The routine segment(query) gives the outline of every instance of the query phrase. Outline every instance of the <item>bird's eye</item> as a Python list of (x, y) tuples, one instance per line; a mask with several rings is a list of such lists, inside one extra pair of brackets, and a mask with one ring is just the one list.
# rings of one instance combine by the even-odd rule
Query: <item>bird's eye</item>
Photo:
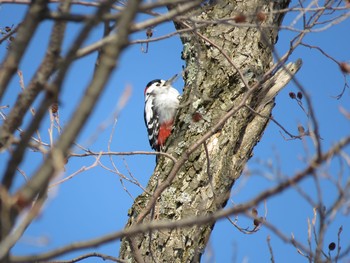
[(157, 83), (156, 86), (159, 87), (161, 83)]

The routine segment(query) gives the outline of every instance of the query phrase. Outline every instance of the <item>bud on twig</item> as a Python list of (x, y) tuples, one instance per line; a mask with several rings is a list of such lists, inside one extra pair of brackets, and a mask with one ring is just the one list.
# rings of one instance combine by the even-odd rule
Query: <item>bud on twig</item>
[(299, 91), (297, 94), (297, 97), (300, 101), (303, 97), (303, 96), (302, 92)]
[(257, 16), (257, 20), (261, 22), (264, 22), (266, 19), (266, 14), (264, 12), (260, 11), (259, 11), (256, 16)]
[(340, 63), (340, 68), (343, 73), (349, 74), (350, 72), (350, 65), (344, 62)]
[(238, 14), (232, 19), (237, 23), (244, 23), (246, 21), (246, 17), (245, 15), (241, 13), (242, 14)]
[(331, 242), (328, 247), (330, 251), (332, 251), (336, 248), (336, 244), (333, 242)]
[(296, 94), (293, 92), (289, 92), (289, 95), (291, 99), (295, 99), (296, 98)]

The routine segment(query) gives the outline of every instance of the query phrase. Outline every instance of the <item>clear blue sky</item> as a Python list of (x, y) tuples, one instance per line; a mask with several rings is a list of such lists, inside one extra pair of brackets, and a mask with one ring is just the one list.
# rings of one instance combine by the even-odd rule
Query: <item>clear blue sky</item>
[[(119, 176), (99, 167), (95, 167), (74, 177), (51, 192), (51, 197), (43, 212), (27, 230), (21, 240), (13, 249), (14, 255), (36, 253), (53, 249), (74, 242), (97, 237), (122, 229), (127, 220), (127, 211), (134, 201), (122, 187)], [(158, 42), (151, 43), (147, 54), (141, 52), (141, 45), (133, 45), (123, 55), (91, 119), (77, 141), (93, 151), (107, 151), (107, 146), (112, 127), (108, 126), (91, 145), (85, 145), (96, 132), (99, 125), (110, 117), (120, 96), (127, 85), (132, 86), (132, 96), (119, 118), (111, 147), (111, 151), (123, 151), (150, 150), (143, 119), (144, 87), (151, 80), (157, 78), (166, 79), (181, 71), (185, 62), (180, 59), (182, 47), (178, 36)], [(339, 101), (332, 97), (342, 92), (344, 80), (338, 66), (315, 50), (299, 47), (291, 57), (291, 62), (302, 57), (304, 65), (296, 77), (310, 94), (319, 123), (323, 149), (327, 149), (343, 136), (349, 134), (350, 122), (339, 113), (339, 105), (350, 111), (349, 89)], [(208, 262), (269, 262), (270, 256), (266, 241), (267, 236), (271, 234), (271, 241), (276, 262), (301, 262), (305, 260), (291, 245), (286, 244), (264, 227), (255, 234), (247, 235), (240, 233), (225, 219), (216, 224), (209, 245), (210, 252), (204, 257), (213, 257)], [(253, 157), (248, 164), (248, 169), (259, 170), (268, 176), (276, 176), (277, 172), (288, 177), (301, 170), (314, 151), (312, 145), (311, 139), (287, 141), (280, 135), (280, 128), (270, 123), (260, 143), (256, 146)], [(307, 219), (313, 216), (312, 207), (306, 203), (295, 190), (289, 190), (267, 201), (267, 220), (279, 228), (288, 237), (293, 233), (296, 239), (307, 246)], [(76, 62), (65, 82), (59, 113), (62, 127), (68, 121), (92, 74), (96, 53)], [(309, 34), (305, 39), (306, 43), (320, 47), (338, 60), (350, 62), (350, 35), (348, 31), (350, 24), (348, 20), (323, 32)], [(295, 101), (289, 98), (288, 93), (292, 91), (297, 92), (296, 86), (292, 82), (277, 97), (273, 115), (279, 122), (293, 134), (297, 134), (297, 124), (307, 125), (306, 117)], [(25, 84), (29, 82), (44, 54), (48, 41), (51, 22), (46, 22), (38, 30), (20, 67), (23, 72)], [(113, 157), (119, 171), (128, 176), (129, 172), (145, 186), (153, 170), (155, 162), (154, 157), (140, 156)], [(239, 178), (232, 192), (232, 202), (238, 204), (250, 199), (275, 183), (255, 174), (255, 176)], [(0, 8), (0, 27), (15, 25), (20, 22), (26, 9), (24, 5), (2, 4)], [(350, 234), (350, 221), (348, 217), (339, 213), (330, 227), (325, 239), (325, 245), (337, 239), (338, 228), (343, 225), (343, 248), (347, 247)], [(68, 176), (84, 166), (89, 166), (94, 162), (94, 158), (72, 158), (67, 165), (66, 170), (62, 177)], [(30, 152), (21, 167), (29, 177), (43, 160), (40, 154)], [(289, 41), (296, 34), (286, 30), (280, 33), (277, 49), (281, 55), (289, 49)], [(336, 188), (323, 179), (322, 188), (324, 201), (326, 206), (334, 202)], [(11, 83), (11, 87), (2, 103), (12, 105), (20, 90), (17, 75)], [(88, 250), (118, 256), (119, 242), (115, 242), (96, 249)], [(155, 37), (174, 31), (173, 23), (167, 23), (155, 28), (154, 33)], [(67, 48), (81, 26), (72, 23), (69, 27), (65, 42)], [(310, 195), (315, 196), (315, 187), (310, 179), (300, 185)], [(141, 193), (141, 189), (130, 183), (124, 182), (127, 189), (134, 198)], [(252, 228), (252, 220), (240, 215), (237, 223), (244, 228)], [(330, 175), (336, 178), (339, 172), (339, 162), (335, 159), (329, 168)], [(3, 152), (0, 156), (0, 174), (4, 169), (9, 154)], [(99, 27), (92, 33), (89, 43), (93, 42), (101, 36), (103, 28)], [(48, 139), (48, 121), (41, 126), (41, 135), (44, 141)], [(109, 158), (105, 157), (100, 159), (104, 165), (112, 168)], [(6, 51), (6, 43), (0, 46), (0, 55), (2, 60)], [(182, 93), (183, 83), (181, 78), (174, 85)], [(133, 35), (134, 39), (145, 39), (145, 32)], [(68, 259), (88, 251), (82, 251), (62, 257)], [(88, 12), (88, 7), (74, 7), (75, 11)], [(17, 176), (16, 185), (20, 186), (24, 182), (23, 177)], [(349, 168), (345, 167), (344, 180), (349, 180)], [(265, 215), (264, 205), (257, 207), (260, 215)], [(286, 25), (294, 18), (296, 14), (291, 14), (285, 20)], [(274, 171), (269, 170), (262, 164), (272, 163)], [(83, 262), (103, 262), (94, 258)]]

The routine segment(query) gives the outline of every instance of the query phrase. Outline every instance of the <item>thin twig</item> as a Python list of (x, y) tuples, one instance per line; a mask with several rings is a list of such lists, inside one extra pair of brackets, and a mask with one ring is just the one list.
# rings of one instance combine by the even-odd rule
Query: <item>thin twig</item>
[[(143, 233), (146, 233), (152, 230), (172, 229), (197, 225), (202, 225), (214, 222), (218, 220), (234, 214), (244, 213), (250, 209), (257, 206), (261, 202), (269, 198), (278, 194), (292, 185), (299, 183), (316, 170), (322, 163), (340, 152), (342, 149), (350, 144), (350, 136), (345, 138), (326, 152), (320, 158), (316, 155), (305, 169), (275, 186), (261, 193), (249, 201), (241, 205), (230, 208), (220, 210), (214, 213), (198, 216), (192, 216), (176, 221), (171, 221), (165, 220), (148, 222), (134, 225), (126, 229), (95, 239), (72, 244), (38, 255), (15, 257), (9, 258), (14, 262), (30, 262), (50, 259), (66, 253), (99, 245), (110, 242), (123, 237), (132, 236)], [(309, 249), (304, 248), (302, 249), (307, 251)]]

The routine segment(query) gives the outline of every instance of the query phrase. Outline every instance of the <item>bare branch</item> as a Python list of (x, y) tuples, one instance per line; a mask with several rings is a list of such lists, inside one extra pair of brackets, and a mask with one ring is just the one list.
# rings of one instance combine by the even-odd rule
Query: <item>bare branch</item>
[(47, 9), (48, 0), (36, 0), (31, 2), (30, 8), (26, 16), (18, 29), (18, 33), (17, 36), (11, 45), (11, 47), (2, 65), (2, 69), (0, 72), (0, 102), (8, 85), (8, 84), (16, 71), (24, 53), (31, 39), (35, 32)]
[(70, 245), (47, 252), (39, 255), (31, 256), (11, 257), (11, 262), (30, 262), (42, 260), (47, 260), (69, 252), (92, 247), (113, 241), (123, 237), (130, 237), (140, 233), (147, 233), (150, 231), (165, 229), (173, 229), (198, 225), (202, 225), (213, 222), (231, 215), (243, 213), (256, 206), (260, 203), (288, 188), (290, 186), (300, 182), (315, 171), (323, 162), (331, 158), (335, 155), (339, 153), (342, 149), (350, 144), (350, 136), (345, 138), (326, 152), (320, 158), (316, 155), (307, 167), (292, 177), (272, 188), (268, 189), (249, 201), (241, 205), (235, 206), (231, 208), (219, 210), (216, 213), (199, 216), (193, 216), (175, 221), (153, 221), (146, 223), (142, 223), (134, 225), (128, 228), (93, 240), (70, 244)]
[[(129, 9), (126, 9), (123, 13), (118, 23), (120, 27), (113, 41), (106, 48), (105, 52), (101, 57), (101, 64), (94, 73), (100, 77), (93, 79), (86, 90), (86, 94), (82, 99), (80, 105), (74, 114), (53, 150), (39, 170), (26, 185), (19, 190), (16, 194), (23, 200), (27, 202), (33, 199), (37, 193), (45, 191), (48, 184), (53, 175), (54, 169), (53, 162), (54, 152), (60, 155), (65, 156), (80, 130), (86, 121), (96, 103), (99, 96), (103, 90), (110, 75), (115, 66), (115, 62), (119, 56), (127, 41), (128, 35), (130, 31), (130, 25), (136, 13), (139, 1), (129, 1)], [(80, 44), (101, 15), (106, 11), (113, 2), (112, 1), (104, 3), (97, 12), (96, 17), (91, 23), (86, 25), (77, 41), (67, 56), (67, 63), (70, 62), (75, 51)], [(58, 76), (55, 82), (61, 82), (67, 68), (64, 68)]]

